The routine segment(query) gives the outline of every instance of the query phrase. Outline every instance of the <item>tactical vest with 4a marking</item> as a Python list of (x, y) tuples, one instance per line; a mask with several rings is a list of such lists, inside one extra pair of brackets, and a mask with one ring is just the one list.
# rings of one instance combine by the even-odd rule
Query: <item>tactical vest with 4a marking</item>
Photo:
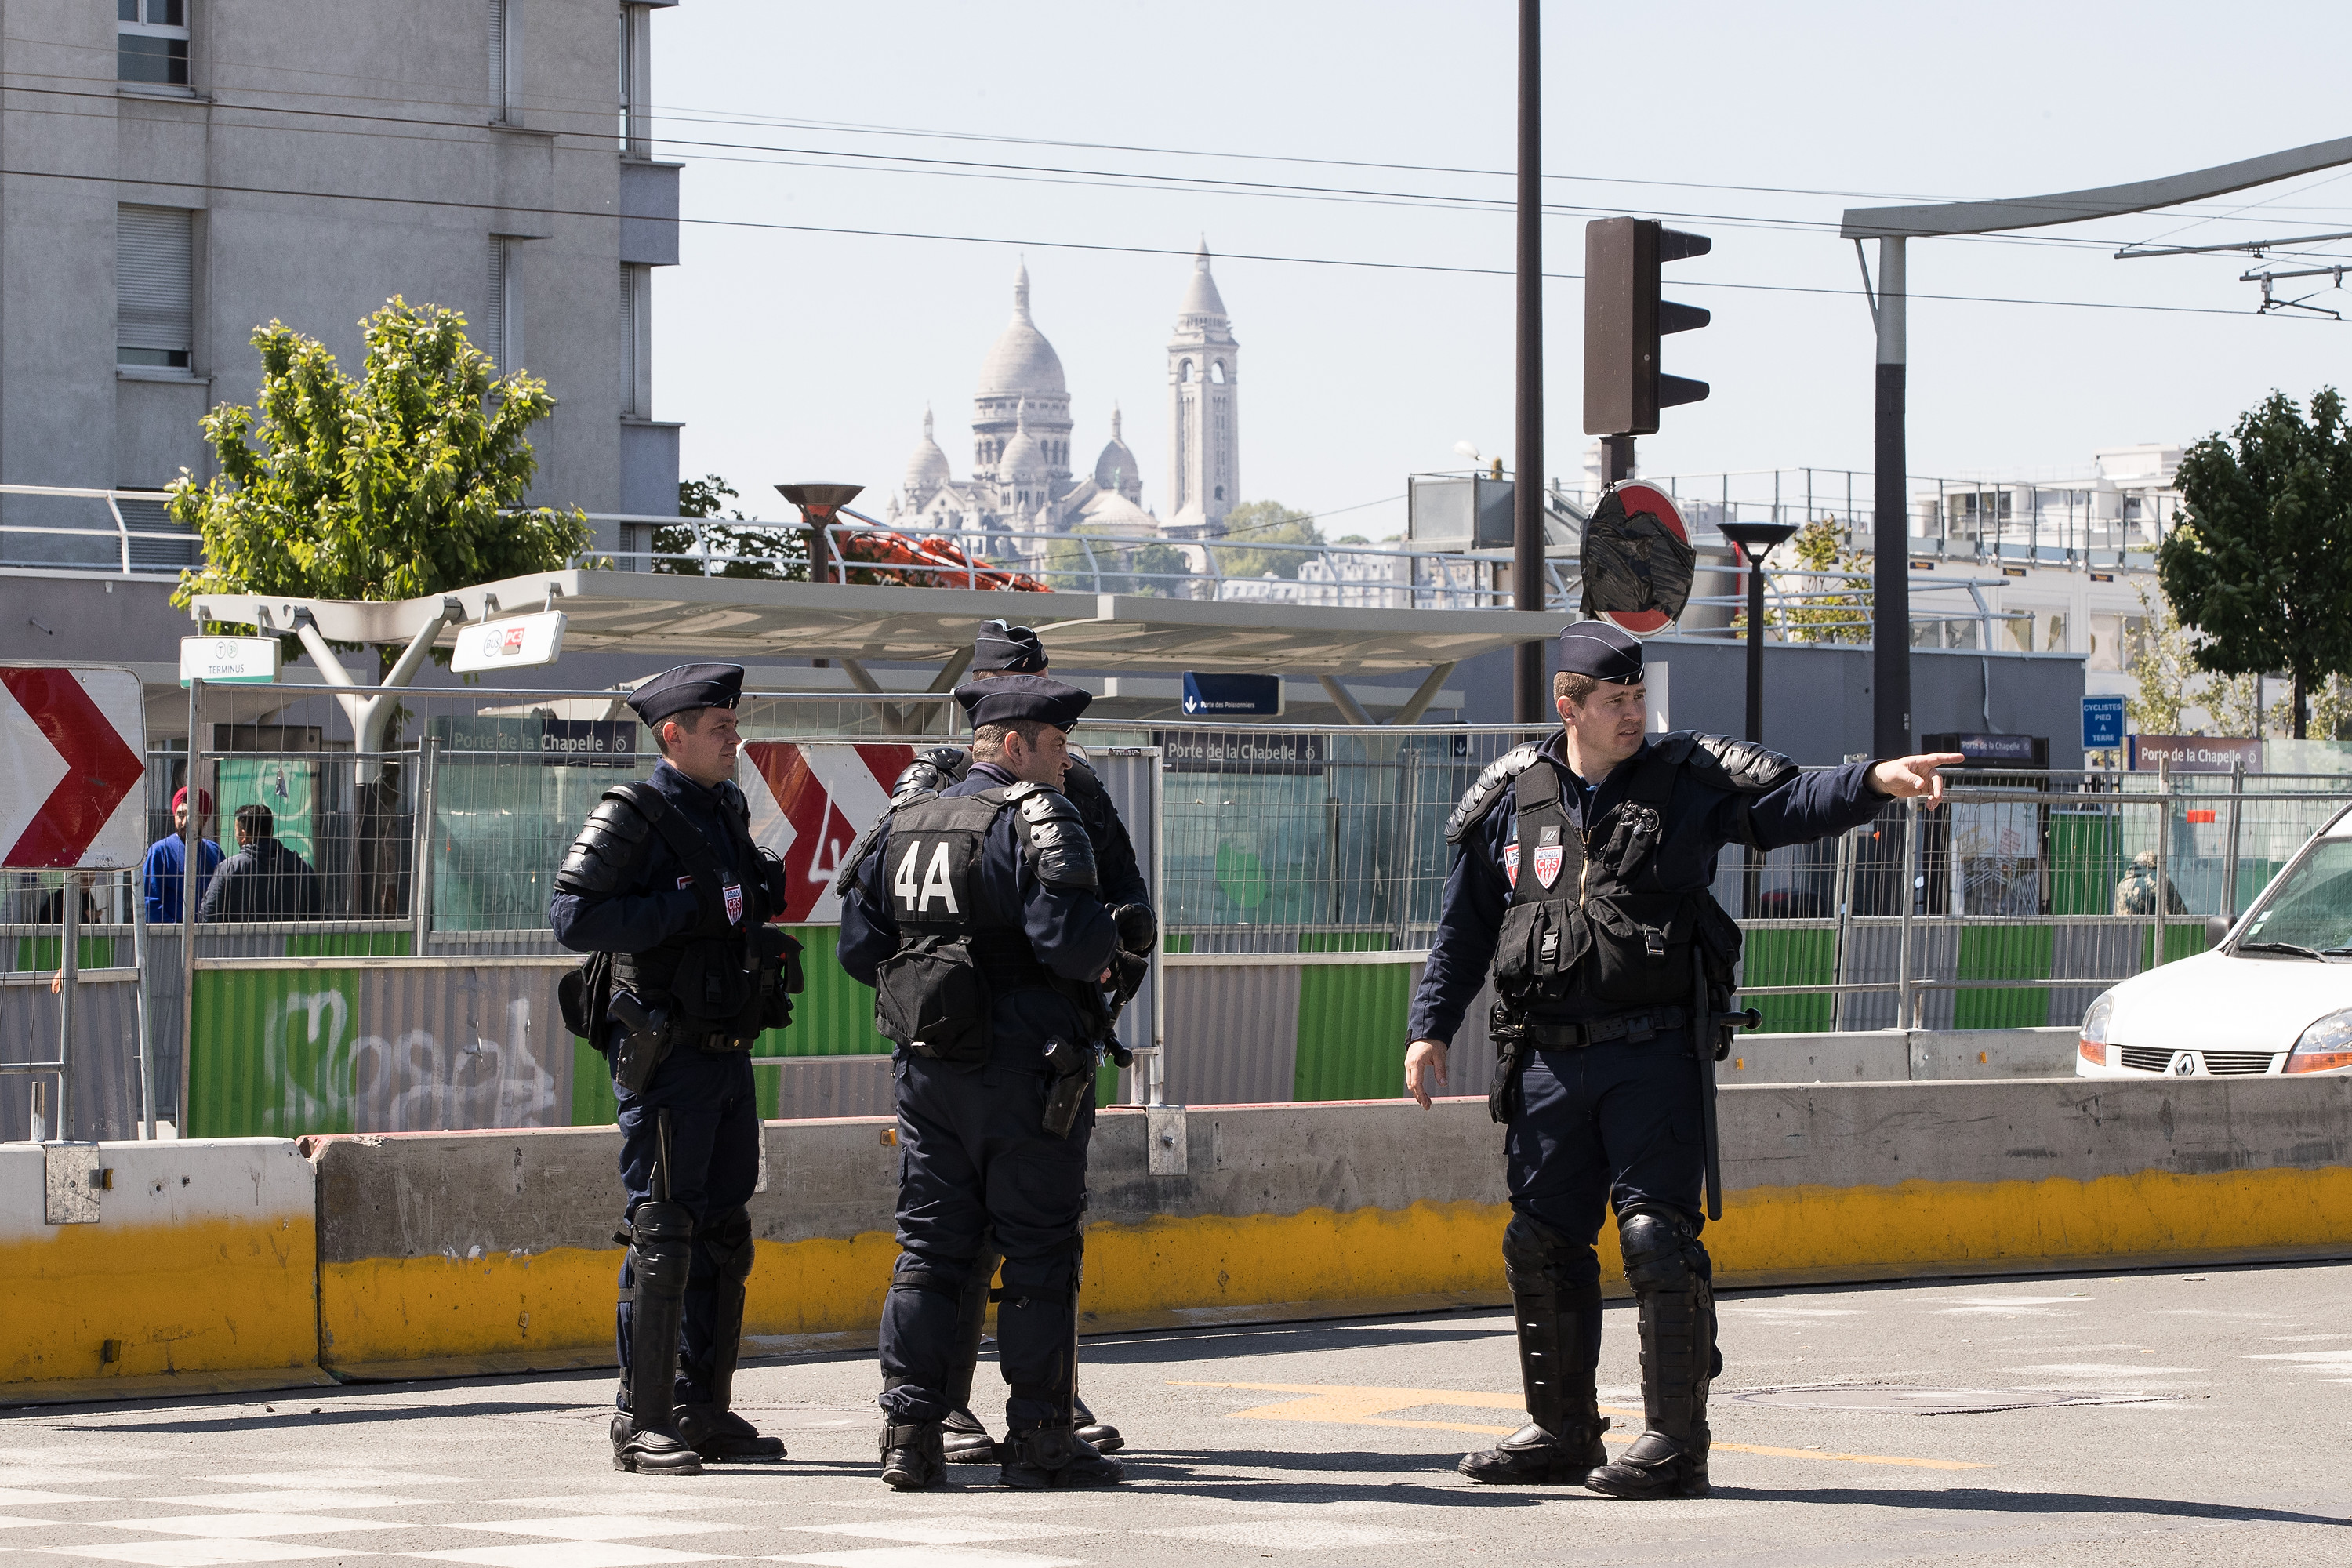
[(963, 795), (945, 796), (919, 792), (901, 796), (856, 848), (842, 879), (845, 886), (880, 843), (882, 887), (900, 937), (896, 951), (877, 967), (876, 1026), (885, 1037), (919, 1055), (950, 1061), (980, 1062), (989, 1055), (992, 998), (999, 992), (1026, 984), (1059, 986), (1058, 979), (1041, 963), (1013, 911), (993, 910), (985, 896), (982, 863), (987, 835), (1000, 816), (1012, 810), (1023, 849), (1036, 877), (1048, 887), (1095, 888), (1091, 845), (1069, 801), (1044, 785), (1025, 782)]

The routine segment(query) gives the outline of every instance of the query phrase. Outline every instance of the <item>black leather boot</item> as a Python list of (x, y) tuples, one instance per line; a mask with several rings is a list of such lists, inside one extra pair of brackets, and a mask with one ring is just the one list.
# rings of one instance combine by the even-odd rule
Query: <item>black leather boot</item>
[(1710, 1271), (1690, 1220), (1669, 1208), (1638, 1207), (1620, 1215), (1621, 1243), (1629, 1279), (1639, 1302), (1645, 1431), (1626, 1451), (1586, 1479), (1587, 1488), (1601, 1495), (1620, 1499), (1692, 1498), (1707, 1496), (1709, 1433), (1705, 1413), (1715, 1363), (1715, 1329)]
[(673, 1403), (679, 1360), (684, 1291), (691, 1259), (692, 1217), (683, 1207), (658, 1199), (640, 1203), (631, 1221), (633, 1298), (626, 1409), (616, 1413), (610, 1425), (614, 1469), (643, 1474), (695, 1476), (704, 1473), (700, 1457), (677, 1431)]
[(881, 1435), (882, 1479), (892, 1489), (905, 1491), (926, 1489), (942, 1485), (946, 1479), (940, 1423), (934, 1422), (906, 1426), (886, 1426)]
[(700, 1456), (673, 1431), (656, 1427), (640, 1427), (630, 1412), (615, 1412), (610, 1428), (614, 1452), (614, 1468), (617, 1470), (652, 1475), (699, 1476), (705, 1473)]
[(1593, 1269), (1588, 1250), (1526, 1215), (1516, 1215), (1505, 1235), (1506, 1278), (1513, 1292), (1516, 1326), (1528, 1424), (1490, 1449), (1464, 1457), (1456, 1468), (1469, 1479), (1482, 1484), (1578, 1485), (1608, 1458), (1600, 1436), (1610, 1425), (1596, 1410), (1595, 1370), (1601, 1299), (1598, 1283), (1575, 1284), (1569, 1281)]
[(948, 1462), (961, 1464), (985, 1464), (997, 1460), (997, 1445), (982, 1422), (968, 1409), (960, 1408), (950, 1413), (942, 1424), (944, 1454)]
[(738, 1414), (717, 1405), (679, 1405), (675, 1415), (678, 1436), (706, 1460), (717, 1462), (754, 1463), (780, 1462), (787, 1458), (786, 1445), (780, 1439), (761, 1434)]
[(1100, 1453), (1067, 1426), (1046, 1426), (1011, 1432), (998, 1448), (1001, 1459), (1000, 1479), (1005, 1486), (1022, 1489), (1099, 1488), (1118, 1484), (1124, 1477), (1123, 1463)]
[(1116, 1426), (1101, 1421), (1091, 1412), (1082, 1398), (1074, 1398), (1073, 1404), (1076, 1436), (1101, 1453), (1112, 1453), (1125, 1447), (1123, 1436)]

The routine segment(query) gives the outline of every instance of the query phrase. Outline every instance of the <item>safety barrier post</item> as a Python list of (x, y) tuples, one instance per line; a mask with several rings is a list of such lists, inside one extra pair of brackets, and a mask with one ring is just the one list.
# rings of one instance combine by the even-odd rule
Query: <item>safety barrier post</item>
[[(154, 1137), (149, 931), (142, 889), (137, 873), (125, 873), (129, 879), (133, 928), (134, 964), (137, 970), (136, 994), (137, 1062), (140, 1093), (141, 1139), (152, 1142)], [(183, 898), (186, 893), (184, 872)]]
[(1835, 924), (1832, 976), (1836, 989), (1832, 994), (1832, 1028), (1842, 1031), (1847, 1027), (1850, 994), (1844, 988), (1850, 982), (1853, 926), (1853, 889), (1860, 828), (1838, 836), (1834, 878)]
[(60, 889), (61, 943), (59, 977), (60, 1021), (57, 1129), (59, 1139), (72, 1140), (74, 1132), (72, 1084), (76, 1003), (79, 977), (78, 952), (81, 890), (77, 874), (69, 868), (64, 873)]
[(1916, 797), (1906, 800), (1904, 849), (1905, 878), (1901, 910), (1898, 966), (1898, 1028), (1916, 1028), (1913, 940), (1915, 910), (1922, 879), (1919, 869), (1919, 808)]
[(2242, 799), (2244, 790), (2245, 768), (2242, 758), (2232, 762), (2231, 787), (2224, 849), (2222, 911), (2233, 923), (2239, 912), (2237, 899), (2241, 842)]
[(419, 739), (414, 826), (411, 917), (413, 925), (412, 952), (416, 957), (426, 957), (432, 927), (432, 860), (439, 742), (437, 737), (427, 734)]
[(2151, 901), (2154, 913), (2154, 930), (2148, 969), (2161, 966), (2165, 961), (2166, 921), (2168, 911), (2168, 842), (2174, 785), (2168, 759), (2159, 762), (2158, 816), (2155, 854), (2155, 880)]

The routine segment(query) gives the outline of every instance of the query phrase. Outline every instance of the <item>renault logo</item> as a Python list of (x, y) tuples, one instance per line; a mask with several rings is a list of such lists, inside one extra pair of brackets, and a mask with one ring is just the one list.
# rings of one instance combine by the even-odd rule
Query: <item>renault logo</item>
[(2195, 1058), (2191, 1054), (2184, 1052), (2176, 1056), (2170, 1071), (2176, 1076), (2193, 1076), (2196, 1069)]

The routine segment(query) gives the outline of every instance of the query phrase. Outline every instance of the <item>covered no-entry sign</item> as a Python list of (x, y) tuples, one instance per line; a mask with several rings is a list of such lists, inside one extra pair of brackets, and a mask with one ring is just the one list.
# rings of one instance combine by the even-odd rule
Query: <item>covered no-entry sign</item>
[(9, 868), (116, 869), (139, 865), (145, 840), (143, 699), (139, 679), (130, 670), (111, 668), (0, 666), (0, 864)]

